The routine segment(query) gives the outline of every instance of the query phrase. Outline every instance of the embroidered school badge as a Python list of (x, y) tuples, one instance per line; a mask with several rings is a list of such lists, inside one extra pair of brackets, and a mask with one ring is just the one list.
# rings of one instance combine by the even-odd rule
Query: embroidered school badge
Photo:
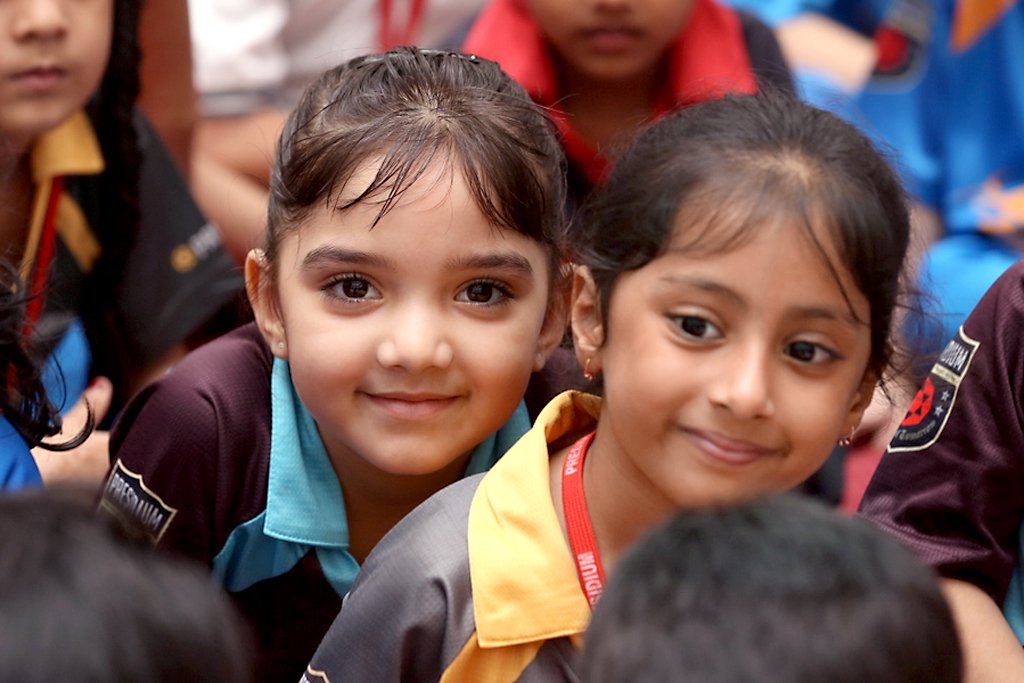
[(144, 485), (142, 475), (129, 471), (119, 459), (115, 464), (104, 488), (100, 508), (114, 516), (140, 525), (154, 543), (158, 542), (178, 510), (163, 503), (161, 498)]
[(945, 348), (915, 397), (887, 449), (891, 452), (923, 450), (938, 439), (947, 421), (954, 404), (959, 386), (967, 371), (980, 342), (967, 337), (962, 327)]

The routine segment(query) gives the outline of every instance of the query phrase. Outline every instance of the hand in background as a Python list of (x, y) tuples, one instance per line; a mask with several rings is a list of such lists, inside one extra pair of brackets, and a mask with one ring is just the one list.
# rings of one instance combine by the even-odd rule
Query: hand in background
[[(69, 481), (83, 482), (99, 486), (105, 478), (109, 468), (109, 432), (96, 430), (79, 446), (69, 451), (50, 451), (37, 447), (32, 452), (45, 484), (50, 485), (56, 482)], [(79, 433), (87, 423), (90, 407), (95, 425), (102, 421), (110, 407), (113, 394), (113, 385), (106, 377), (98, 377), (87, 387), (78, 401), (64, 416), (62, 431), (51, 440), (58, 442), (68, 439)]]

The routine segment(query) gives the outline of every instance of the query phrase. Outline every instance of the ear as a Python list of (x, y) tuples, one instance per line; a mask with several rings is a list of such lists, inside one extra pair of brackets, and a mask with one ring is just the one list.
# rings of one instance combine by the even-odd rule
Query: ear
[(596, 375), (601, 371), (601, 350), (604, 343), (605, 334), (601, 310), (600, 293), (589, 268), (585, 266), (578, 266), (574, 269), (571, 299), (571, 326), (576, 354), (580, 367)]
[(564, 338), (567, 325), (567, 319), (569, 304), (570, 290), (567, 284), (567, 278), (560, 274), (552, 285), (552, 290), (538, 339), (533, 371), (536, 372), (542, 369), (548, 359)]
[(285, 360), (289, 357), (285, 330), (277, 301), (276, 292), (266, 257), (261, 249), (253, 249), (247, 255), (244, 268), (246, 291), (258, 328), (273, 354), (277, 357)]
[(844, 430), (840, 436), (850, 435), (858, 428), (865, 412), (872, 402), (878, 390), (878, 376), (873, 372), (867, 371), (861, 383), (853, 396), (847, 416), (844, 420)]

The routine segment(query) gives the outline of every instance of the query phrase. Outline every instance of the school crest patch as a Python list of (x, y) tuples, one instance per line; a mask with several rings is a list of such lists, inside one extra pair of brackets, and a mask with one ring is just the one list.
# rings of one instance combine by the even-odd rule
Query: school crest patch
[(962, 327), (945, 348), (915, 397), (887, 449), (891, 452), (923, 450), (938, 439), (954, 406), (958, 389), (969, 367), (980, 342), (967, 337)]
[(100, 506), (101, 509), (117, 517), (128, 520), (141, 526), (154, 543), (158, 542), (176, 514), (178, 509), (169, 506), (144, 484), (141, 474), (130, 472), (119, 459), (115, 464), (105, 486)]

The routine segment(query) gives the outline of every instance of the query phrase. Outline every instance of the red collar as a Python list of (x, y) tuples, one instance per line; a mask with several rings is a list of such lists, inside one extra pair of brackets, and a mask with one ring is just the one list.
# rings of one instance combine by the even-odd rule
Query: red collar
[[(757, 88), (739, 18), (734, 11), (711, 0), (695, 0), (691, 14), (677, 40), (670, 48), (669, 77), (657, 99), (653, 118), (658, 118), (677, 106), (716, 98), (728, 93), (754, 93)], [(541, 31), (521, 0), (492, 0), (479, 16), (468, 35), (463, 50), (496, 61), (529, 92), (535, 101), (556, 110), (560, 95), (555, 70)], [(556, 121), (563, 134), (567, 156), (584, 170), (592, 182), (601, 182), (611, 163), (577, 133), (564, 116), (556, 116)]]

